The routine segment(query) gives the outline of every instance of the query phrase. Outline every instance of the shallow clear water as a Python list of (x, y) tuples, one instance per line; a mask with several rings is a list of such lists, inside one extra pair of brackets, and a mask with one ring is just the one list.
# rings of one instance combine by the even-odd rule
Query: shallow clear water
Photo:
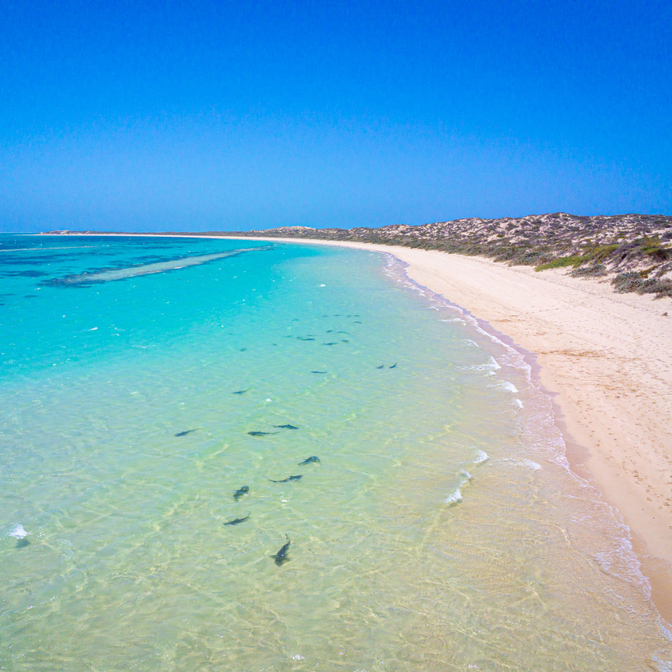
[[(537, 390), (524, 358), (451, 306), (404, 281), (403, 269), (386, 256), (359, 251), (233, 241), (138, 238), (0, 236), (0, 504), (0, 670), (665, 670), (672, 654), (622, 527), (596, 494), (567, 470), (548, 399)], [(279, 566), (273, 558), (289, 537), (288, 560)], [(244, 485), (250, 489), (236, 501), (233, 493)], [(298, 464), (314, 454), (320, 463)]]

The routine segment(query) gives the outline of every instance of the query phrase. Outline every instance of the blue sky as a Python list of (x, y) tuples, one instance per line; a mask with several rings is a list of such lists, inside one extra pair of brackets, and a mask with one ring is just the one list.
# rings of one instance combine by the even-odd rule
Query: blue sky
[(0, 2), (0, 231), (33, 231), (57, 228), (112, 230), (239, 230), (286, 225), (353, 227), (436, 221), (473, 216), (494, 217), (558, 211), (580, 214), (672, 213), (672, 2), (481, 2), (142, 2)]

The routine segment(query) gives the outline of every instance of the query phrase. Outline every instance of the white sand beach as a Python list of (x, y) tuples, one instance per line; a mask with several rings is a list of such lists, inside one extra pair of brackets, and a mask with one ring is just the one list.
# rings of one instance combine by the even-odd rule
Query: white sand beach
[(615, 293), (610, 285), (591, 280), (570, 277), (561, 269), (538, 272), (528, 266), (509, 266), (483, 258), (398, 247), (358, 243), (287, 239), (282, 242), (341, 245), (390, 253), (408, 265), (407, 276), (486, 322), (536, 357), (542, 384), (554, 397), (568, 442), (568, 458), (575, 471), (598, 487), (606, 501), (616, 507), (632, 532), (634, 546), (652, 586), (654, 602), (665, 619), (672, 622), (672, 299)]

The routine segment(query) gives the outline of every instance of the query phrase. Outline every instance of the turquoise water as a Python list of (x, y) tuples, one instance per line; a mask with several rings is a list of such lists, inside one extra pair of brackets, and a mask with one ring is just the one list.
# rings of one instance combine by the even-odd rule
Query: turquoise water
[[(622, 525), (597, 494), (568, 471), (548, 398), (537, 389), (525, 358), (453, 306), (408, 282), (399, 263), (384, 255), (342, 249), (204, 239), (0, 236), (0, 389), (3, 401), (0, 413), (0, 670), (625, 670), (670, 669), (671, 651)], [(286, 562), (273, 559), (289, 538)]]

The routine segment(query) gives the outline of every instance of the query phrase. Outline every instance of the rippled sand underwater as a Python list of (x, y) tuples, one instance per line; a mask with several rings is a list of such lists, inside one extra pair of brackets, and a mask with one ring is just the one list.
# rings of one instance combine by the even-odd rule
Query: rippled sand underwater
[[(381, 254), (283, 245), (232, 255), (227, 252), (254, 246), (248, 241), (46, 239), (45, 245), (73, 245), (66, 260), (46, 251), (11, 252), (0, 315), (1, 346), (0, 481), (2, 538), (0, 542), (0, 669), (15, 670), (617, 670), (669, 669), (670, 648), (627, 542), (626, 532), (592, 490), (567, 471), (547, 398), (537, 392), (521, 355), (479, 330), (461, 311), (405, 282), (402, 268)], [(130, 273), (128, 269), (228, 253), (166, 272)], [(71, 285), (60, 280), (111, 271), (110, 279)], [(285, 562), (273, 559), (289, 539)]]

